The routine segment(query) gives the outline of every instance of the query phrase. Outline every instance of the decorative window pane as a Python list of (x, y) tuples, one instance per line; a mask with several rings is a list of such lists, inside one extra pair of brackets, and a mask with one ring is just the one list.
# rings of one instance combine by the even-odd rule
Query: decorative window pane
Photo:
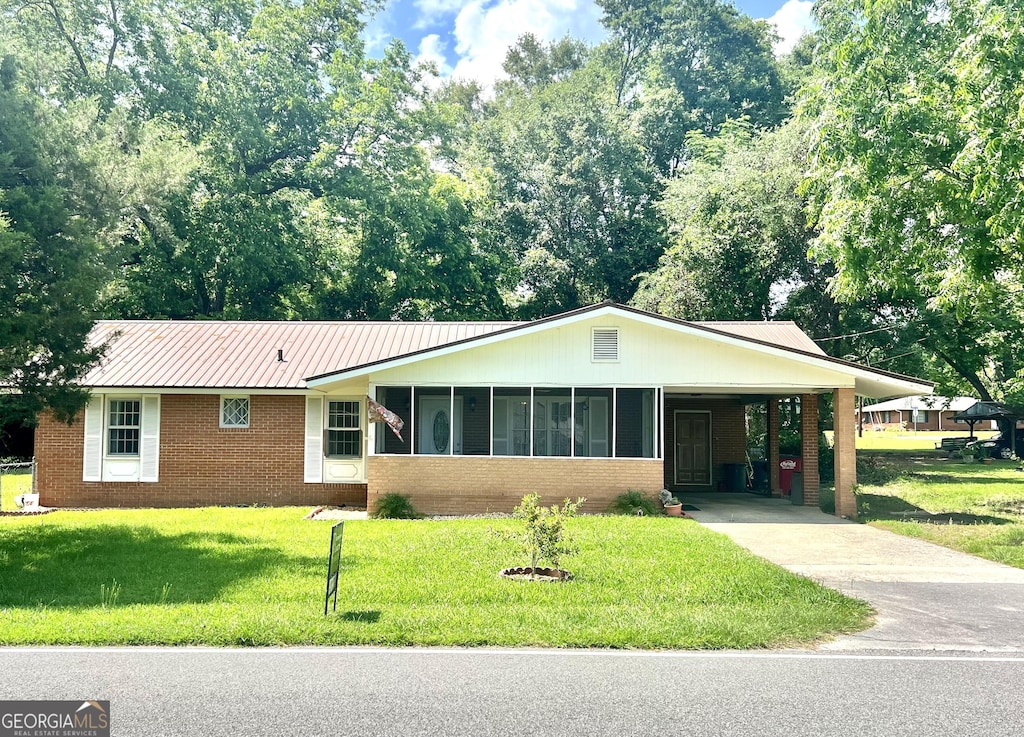
[(249, 426), (249, 398), (245, 397), (222, 397), (221, 414), (221, 427), (236, 427), (245, 428)]
[(139, 455), (140, 419), (140, 400), (130, 400), (112, 399), (108, 405), (108, 455)]
[(330, 457), (361, 457), (361, 414), (360, 401), (330, 401), (328, 408), (327, 450), (326, 455)]

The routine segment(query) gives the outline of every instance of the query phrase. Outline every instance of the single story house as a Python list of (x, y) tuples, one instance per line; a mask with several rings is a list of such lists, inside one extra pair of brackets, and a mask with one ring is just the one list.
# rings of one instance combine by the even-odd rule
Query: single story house
[[(867, 429), (883, 430), (896, 429), (922, 431), (965, 431), (969, 429), (967, 423), (954, 420), (953, 416), (973, 406), (979, 400), (971, 397), (948, 397), (936, 395), (927, 396), (913, 395), (873, 404), (866, 404), (856, 410), (858, 424)], [(994, 422), (988, 421), (989, 426), (995, 428)]]
[[(727, 465), (745, 463), (745, 404), (767, 401), (769, 457), (773, 489), (778, 490), (779, 398), (802, 397), (805, 504), (818, 504), (818, 394), (832, 393), (837, 417), (853, 418), (855, 394), (881, 397), (928, 393), (930, 383), (829, 357), (792, 322), (686, 322), (608, 302), (529, 322), (317, 322), (103, 321), (96, 324), (90, 339), (109, 345), (104, 359), (83, 379), (93, 395), (81, 418), (69, 425), (42, 416), (36, 435), (37, 485), (42, 505), (55, 507), (178, 506), (229, 504), (370, 504), (388, 491), (408, 494), (416, 508), (429, 514), (510, 511), (525, 493), (538, 492), (548, 501), (585, 495), (588, 510), (599, 511), (624, 490), (710, 491), (721, 487)], [(835, 427), (837, 513), (852, 516), (855, 473), (853, 420)], [(405, 421), (401, 435), (367, 416), (371, 398)]]

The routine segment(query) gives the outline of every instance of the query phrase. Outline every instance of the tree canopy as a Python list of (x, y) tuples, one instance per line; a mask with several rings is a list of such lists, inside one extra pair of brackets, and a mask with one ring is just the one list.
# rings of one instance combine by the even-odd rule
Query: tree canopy
[(99, 353), (84, 340), (94, 318), (413, 319), (535, 318), (611, 298), (687, 319), (795, 319), (831, 353), (941, 380), (943, 389), (1005, 399), (1024, 387), (1024, 288), (1021, 109), (1024, 86), (1024, 9), (1009, 0), (818, 0), (819, 29), (783, 58), (772, 54), (773, 30), (722, 0), (599, 0), (608, 40), (593, 47), (569, 36), (549, 43), (527, 34), (507, 53), (504, 77), (491, 90), (463, 80), (440, 80), (398, 43), (368, 55), (362, 36), (377, 3), (313, 0), (107, 0), (0, 1), (0, 381), (19, 391), (0, 394), (0, 420), (32, 417), (46, 406), (68, 419), (85, 399), (75, 383)]

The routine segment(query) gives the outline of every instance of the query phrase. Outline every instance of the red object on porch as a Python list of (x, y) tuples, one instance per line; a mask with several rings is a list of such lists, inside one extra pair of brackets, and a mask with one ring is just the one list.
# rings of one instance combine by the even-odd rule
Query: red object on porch
[(780, 456), (779, 465), (779, 482), (780, 488), (783, 494), (788, 496), (790, 494), (792, 485), (792, 477), (794, 472), (802, 472), (802, 458), (794, 456)]

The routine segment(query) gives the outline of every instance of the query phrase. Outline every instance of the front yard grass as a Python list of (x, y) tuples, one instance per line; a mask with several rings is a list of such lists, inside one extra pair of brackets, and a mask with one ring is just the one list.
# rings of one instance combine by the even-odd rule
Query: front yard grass
[(330, 522), (301, 520), (304, 509), (207, 509), (62, 512), (31, 518), (0, 518), (0, 644), (433, 645), (646, 648), (760, 648), (812, 643), (836, 633), (857, 631), (871, 624), (869, 607), (766, 562), (692, 522), (665, 518), (584, 516), (569, 522), (578, 553), (562, 563), (577, 576), (566, 584), (503, 580), (496, 575), (502, 567), (525, 564), (521, 553), (494, 531), (514, 529), (515, 519), (346, 521), (337, 613), (322, 616)]
[(861, 520), (907, 536), (916, 537), (1002, 563), (1024, 569), (1024, 472), (1018, 470), (1020, 462), (994, 461), (990, 464), (966, 464), (957, 459), (933, 459), (921, 458), (902, 460), (890, 458), (880, 461), (882, 471), (889, 470), (895, 478), (888, 480), (881, 478), (872, 483), (862, 483), (858, 493), (858, 511)]
[(22, 494), (31, 492), (32, 486), (32, 477), (31, 473), (6, 473), (0, 475), (0, 511), (13, 511), (18, 509), (15, 503), (15, 497)]

